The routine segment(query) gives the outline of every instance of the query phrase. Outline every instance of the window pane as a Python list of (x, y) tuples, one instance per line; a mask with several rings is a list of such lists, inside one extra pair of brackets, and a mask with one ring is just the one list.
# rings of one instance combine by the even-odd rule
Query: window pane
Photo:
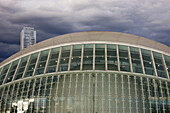
[(24, 78), (27, 77), (32, 76), (35, 66), (37, 59), (39, 53), (35, 53), (31, 55), (30, 60), (27, 67), (24, 77)]
[(155, 75), (154, 68), (153, 69), (153, 64), (151, 56), (151, 52), (150, 54), (151, 51), (143, 49), (141, 49), (143, 61), (145, 70), (145, 73), (151, 75)]
[(107, 47), (107, 60), (108, 70), (113, 70), (117, 71), (118, 69), (117, 56), (117, 52), (116, 45), (110, 44), (108, 44)]
[(20, 60), (17, 60), (13, 62), (9, 72), (6, 78), (5, 83), (7, 83), (11, 81), (13, 77), (18, 64), (18, 61)]
[(50, 50), (44, 50), (46, 51), (42, 51), (40, 54), (40, 57), (36, 68), (35, 75), (43, 74), (44, 72), (45, 67), (48, 55), (49, 51)]
[(126, 71), (130, 72), (130, 65), (129, 61), (128, 48), (127, 46), (120, 45), (118, 46), (119, 48), (119, 54), (120, 68), (121, 71)]
[(46, 71), (46, 73), (56, 72), (56, 68), (58, 61), (59, 54), (60, 48), (59, 47), (57, 48), (53, 48), (51, 51), (50, 57), (48, 63)]
[(81, 55), (82, 45), (73, 45), (72, 55), (71, 59), (71, 63), (70, 70), (80, 70), (81, 59)]
[(154, 58), (156, 69), (157, 69), (157, 73), (159, 77), (167, 78), (167, 77), (164, 64), (163, 63), (162, 55), (160, 53), (154, 52), (153, 53)]
[(169, 77), (170, 75), (170, 56), (164, 55), (165, 60), (168, 73), (169, 73)]
[(130, 46), (131, 58), (132, 62), (133, 72), (138, 73), (143, 73), (141, 63), (139, 51), (139, 48), (131, 47)]
[(95, 70), (105, 70), (105, 44), (96, 44), (95, 47)]
[(93, 44), (86, 44), (84, 45), (84, 49), (83, 62), (83, 70), (92, 70), (93, 68)]
[(68, 71), (68, 66), (70, 54), (70, 46), (64, 46), (66, 47), (62, 47), (61, 56), (60, 62), (58, 70), (59, 72), (62, 71)]
[(8, 65), (5, 65), (1, 73), (0, 78), (0, 86), (2, 84), (7, 72), (8, 72), (8, 71), (10, 64), (6, 64)]

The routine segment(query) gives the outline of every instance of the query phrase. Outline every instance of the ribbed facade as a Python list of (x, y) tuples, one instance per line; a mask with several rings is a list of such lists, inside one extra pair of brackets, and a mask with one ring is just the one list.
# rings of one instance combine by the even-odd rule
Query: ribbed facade
[(142, 46), (137, 46), (127, 43), (122, 43), (98, 41), (83, 41), (85, 42), (65, 43), (59, 45), (51, 46), (24, 54), (0, 66), (0, 113), (17, 112), (25, 111), (27, 113), (114, 113), (166, 113), (170, 112), (170, 82), (169, 78), (170, 70), (170, 57), (169, 53), (155, 49)]

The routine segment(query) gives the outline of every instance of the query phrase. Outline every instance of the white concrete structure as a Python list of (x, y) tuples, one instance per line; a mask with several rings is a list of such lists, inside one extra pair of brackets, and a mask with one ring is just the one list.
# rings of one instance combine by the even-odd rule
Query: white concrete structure
[(21, 32), (20, 35), (20, 48), (21, 50), (35, 44), (36, 42), (36, 30), (35, 32), (34, 28), (30, 27), (24, 27)]

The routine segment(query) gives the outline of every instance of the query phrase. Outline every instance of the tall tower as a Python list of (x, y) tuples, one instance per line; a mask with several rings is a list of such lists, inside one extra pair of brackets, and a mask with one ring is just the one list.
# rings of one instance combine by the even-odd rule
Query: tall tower
[(21, 32), (20, 37), (20, 48), (21, 50), (35, 44), (36, 42), (36, 32), (33, 27), (24, 27)]

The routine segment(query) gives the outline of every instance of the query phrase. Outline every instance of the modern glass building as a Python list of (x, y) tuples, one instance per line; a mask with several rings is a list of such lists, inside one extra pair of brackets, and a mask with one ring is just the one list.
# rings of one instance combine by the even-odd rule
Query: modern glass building
[(36, 44), (18, 52), (4, 61), (0, 65), (0, 113), (77, 113), (170, 113), (170, 107), (170, 47), (154, 41), (141, 37), (124, 33), (112, 32), (104, 32), (101, 31), (97, 32), (82, 32), (69, 34), (55, 37)]

